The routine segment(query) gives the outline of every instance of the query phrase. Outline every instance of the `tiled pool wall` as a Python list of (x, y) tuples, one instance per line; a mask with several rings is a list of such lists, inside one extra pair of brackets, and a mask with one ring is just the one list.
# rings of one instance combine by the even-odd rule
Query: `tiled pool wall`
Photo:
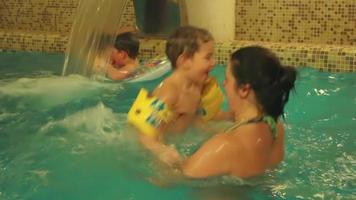
[[(236, 0), (236, 17), (235, 40), (227, 42), (217, 42), (216, 55), (217, 62), (225, 64), (229, 55), (233, 50), (243, 46), (252, 45), (261, 45), (272, 49), (280, 58), (285, 65), (298, 66), (311, 66), (324, 71), (349, 72), (356, 71), (356, 0), (334, 0), (330, 1), (318, 0)], [(79, 0), (18, 0), (14, 1), (0, 0), (0, 49), (4, 49), (32, 51), (61, 52), (65, 51), (72, 23)], [(155, 39), (143, 39), (140, 51), (141, 59), (147, 59), (159, 55), (164, 55), (165, 41)], [(132, 1), (129, 1), (124, 11), (121, 26), (135, 25), (135, 15)]]

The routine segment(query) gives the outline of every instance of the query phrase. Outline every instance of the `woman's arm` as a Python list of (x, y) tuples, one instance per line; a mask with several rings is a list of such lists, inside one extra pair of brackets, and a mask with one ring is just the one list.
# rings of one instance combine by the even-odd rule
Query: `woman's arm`
[(183, 162), (182, 167), (182, 172), (185, 176), (193, 178), (205, 178), (213, 176), (217, 176), (231, 173), (231, 164), (230, 159), (232, 154), (232, 150), (231, 145), (227, 137), (227, 135), (223, 134), (218, 134), (209, 140), (195, 153), (190, 157)]

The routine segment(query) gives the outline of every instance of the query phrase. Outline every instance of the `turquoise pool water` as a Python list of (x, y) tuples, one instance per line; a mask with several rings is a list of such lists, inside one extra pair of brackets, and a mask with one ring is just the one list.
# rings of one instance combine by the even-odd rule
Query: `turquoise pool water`
[[(152, 183), (152, 180), (170, 180), (169, 170), (159, 164), (138, 145), (130, 127), (126, 127), (126, 113), (138, 90), (142, 87), (152, 89), (160, 80), (145, 83), (127, 84), (99, 83), (80, 76), (60, 77), (63, 55), (55, 54), (8, 52), (0, 52), (0, 200), (31, 199), (35, 200), (50, 199), (181, 199), (355, 199), (356, 177), (356, 132), (356, 73), (341, 74), (319, 72), (310, 68), (300, 68), (296, 91), (291, 97), (286, 109), (286, 158), (278, 168), (257, 179), (245, 181), (225, 177), (213, 180), (197, 181), (186, 180), (177, 184), (161, 186)], [(182, 152), (189, 154), (204, 137), (196, 130), (191, 130), (179, 139), (172, 140)], [(225, 69), (219, 65), (213, 72), (221, 83)]]

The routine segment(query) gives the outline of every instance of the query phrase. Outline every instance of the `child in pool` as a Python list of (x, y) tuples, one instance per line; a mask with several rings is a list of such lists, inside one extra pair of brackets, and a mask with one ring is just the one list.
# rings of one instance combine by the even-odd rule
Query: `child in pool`
[(139, 66), (139, 62), (137, 58), (138, 54), (139, 46), (139, 41), (135, 34), (131, 32), (124, 32), (117, 35), (115, 39), (114, 47), (108, 47), (105, 53), (110, 54), (110, 63), (104, 63), (100, 63), (100, 59), (96, 59), (96, 64), (98, 68), (107, 68), (102, 70), (106, 71), (106, 76), (111, 79), (116, 81), (117, 80), (123, 80), (135, 75)]
[(166, 54), (172, 65), (173, 73), (168, 77), (153, 91), (152, 95), (159, 98), (169, 108), (173, 114), (173, 118), (169, 122), (160, 124), (159, 129), (161, 134), (157, 137), (151, 137), (144, 134), (140, 134), (140, 140), (144, 146), (150, 150), (155, 154), (163, 161), (169, 164), (174, 160), (179, 159), (179, 154), (170, 154), (175, 152), (173, 148), (162, 143), (162, 135), (168, 132), (183, 132), (193, 123), (199, 118), (197, 112), (200, 106), (202, 96), (202, 92), (211, 71), (215, 65), (214, 54), (214, 43), (212, 35), (206, 30), (189, 26), (178, 28), (168, 40), (166, 46)]
[[(230, 109), (234, 116), (235, 124), (228, 129), (221, 133), (217, 134), (207, 141), (192, 155), (181, 162), (181, 170), (185, 176), (193, 178), (205, 178), (213, 176), (228, 175), (232, 175), (246, 178), (258, 175), (280, 163), (283, 159), (284, 155), (284, 130), (283, 126), (279, 121), (280, 116), (284, 114), (284, 109), (289, 97), (290, 90), (294, 88), (294, 83), (296, 79), (296, 70), (291, 67), (283, 67), (276, 56), (270, 50), (256, 46), (251, 46), (242, 48), (232, 54), (229, 65), (226, 69), (226, 75), (224, 85), (227, 96)], [(172, 157), (179, 157), (176, 152), (169, 150), (166, 154), (172, 154)]]
[(122, 80), (134, 75), (136, 72), (139, 65), (139, 62), (137, 58), (139, 47), (139, 41), (137, 37), (133, 33), (129, 32), (125, 32), (118, 35), (115, 40), (114, 47), (111, 53), (111, 60), (112, 62), (110, 66), (109, 64), (106, 72), (107, 76), (113, 80)]

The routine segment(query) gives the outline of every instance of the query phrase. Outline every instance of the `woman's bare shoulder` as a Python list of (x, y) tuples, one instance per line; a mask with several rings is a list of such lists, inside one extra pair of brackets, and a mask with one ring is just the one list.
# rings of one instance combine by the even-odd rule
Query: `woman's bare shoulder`
[[(250, 123), (252, 124), (247, 124), (233, 130), (230, 134), (233, 135), (235, 143), (238, 143), (240, 147), (245, 149), (255, 148), (256, 146), (260, 146), (265, 144), (268, 145), (272, 142), (273, 139), (270, 130), (269, 126), (263, 123)], [(255, 144), (260, 144), (258, 145)]]

